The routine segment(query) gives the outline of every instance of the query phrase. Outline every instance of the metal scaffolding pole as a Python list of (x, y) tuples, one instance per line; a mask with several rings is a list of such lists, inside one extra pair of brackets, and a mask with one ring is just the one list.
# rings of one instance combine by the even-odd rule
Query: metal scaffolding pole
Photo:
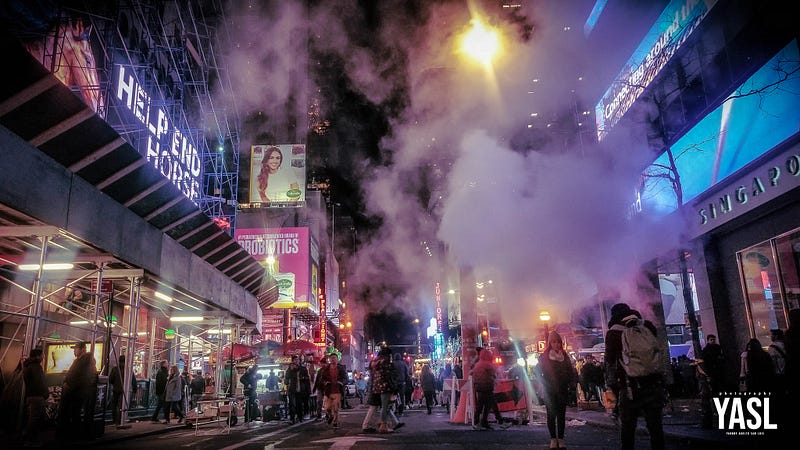
[(48, 247), (50, 240), (50, 236), (42, 236), (42, 245), (39, 257), (39, 266), (36, 272), (32, 287), (30, 314), (27, 321), (26, 334), (23, 350), (23, 355), (27, 355), (33, 347), (37, 338), (40, 321), (42, 297), (42, 285), (41, 281)]
[(140, 278), (130, 278), (130, 285), (128, 325), (128, 336), (125, 367), (124, 369), (123, 394), (120, 423), (116, 428), (131, 428), (127, 421), (127, 416), (130, 403), (130, 398), (133, 393), (130, 388), (133, 374), (133, 366), (135, 351), (135, 346), (138, 336), (138, 323), (140, 292)]

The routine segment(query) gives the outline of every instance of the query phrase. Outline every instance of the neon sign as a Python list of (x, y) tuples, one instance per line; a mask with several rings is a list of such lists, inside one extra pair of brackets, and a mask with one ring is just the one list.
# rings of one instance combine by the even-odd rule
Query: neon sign
[(144, 149), (138, 148), (140, 152), (144, 153), (148, 161), (176, 186), (188, 198), (196, 202), (200, 195), (201, 161), (196, 147), (189, 137), (176, 127), (165, 108), (157, 105), (158, 101), (153, 99), (135, 79), (130, 68), (118, 64), (115, 91), (116, 99), (122, 103), (144, 127), (148, 133)]

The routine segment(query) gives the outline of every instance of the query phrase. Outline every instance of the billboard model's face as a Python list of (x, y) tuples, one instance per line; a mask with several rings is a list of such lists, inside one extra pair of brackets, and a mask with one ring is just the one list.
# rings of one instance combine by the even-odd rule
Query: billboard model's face
[(266, 160), (265, 163), (270, 173), (274, 173), (278, 171), (282, 163), (282, 157), (279, 151), (272, 151)]

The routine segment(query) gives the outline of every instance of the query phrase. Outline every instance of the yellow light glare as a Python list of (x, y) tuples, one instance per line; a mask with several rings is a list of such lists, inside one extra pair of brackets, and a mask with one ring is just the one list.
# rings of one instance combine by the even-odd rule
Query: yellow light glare
[(273, 255), (269, 255), (266, 259), (266, 263), (270, 265), (271, 265), (275, 263), (275, 258)]
[(486, 65), (489, 65), (499, 49), (500, 45), (499, 38), (497, 32), (487, 27), (478, 20), (472, 20), (472, 28), (463, 38), (461, 44), (461, 50), (474, 59)]

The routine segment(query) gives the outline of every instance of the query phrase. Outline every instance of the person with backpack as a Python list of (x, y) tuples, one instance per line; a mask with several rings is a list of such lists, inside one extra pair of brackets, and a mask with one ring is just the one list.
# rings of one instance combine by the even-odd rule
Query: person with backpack
[(662, 420), (663, 408), (665, 404), (663, 373), (660, 361), (661, 352), (656, 329), (652, 322), (643, 320), (641, 314), (624, 303), (617, 303), (612, 308), (612, 317), (606, 337), (606, 381), (617, 401), (621, 426), (621, 448), (625, 450), (634, 449), (635, 434), (639, 415), (643, 413), (650, 438), (651, 448), (655, 450), (663, 449), (665, 445)]

